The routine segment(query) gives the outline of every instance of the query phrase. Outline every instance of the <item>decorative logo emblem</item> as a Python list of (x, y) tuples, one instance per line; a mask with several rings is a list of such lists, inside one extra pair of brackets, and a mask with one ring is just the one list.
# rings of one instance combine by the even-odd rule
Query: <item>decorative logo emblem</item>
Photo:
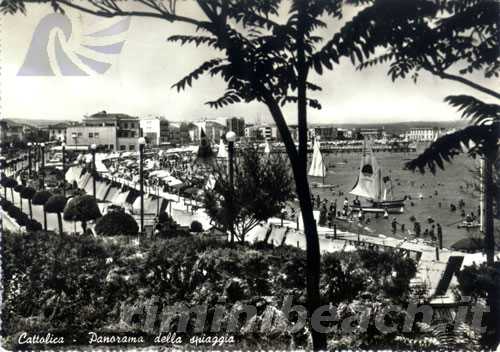
[[(22, 66), (18, 72), (18, 76), (87, 76), (94, 73), (103, 74), (109, 70), (112, 65), (109, 61), (121, 52), (125, 43), (123, 36), (129, 29), (131, 18), (127, 17), (118, 21), (101, 30), (83, 35), (79, 43), (75, 43), (72, 22), (65, 14), (54, 13), (46, 16), (40, 21), (35, 30), (27, 53)], [(107, 44), (96, 44), (104, 42)], [(108, 18), (103, 21), (110, 21)]]

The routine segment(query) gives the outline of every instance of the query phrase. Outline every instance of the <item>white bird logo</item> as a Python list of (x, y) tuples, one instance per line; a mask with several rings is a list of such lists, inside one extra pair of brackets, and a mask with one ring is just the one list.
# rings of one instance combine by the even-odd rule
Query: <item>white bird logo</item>
[[(18, 72), (18, 76), (87, 76), (94, 73), (104, 74), (112, 67), (111, 59), (122, 52), (125, 42), (123, 36), (129, 29), (131, 20), (129, 16), (114, 22), (103, 29), (88, 34), (84, 34), (80, 43), (76, 43), (73, 37), (73, 27), (70, 19), (64, 14), (54, 13), (46, 16), (40, 20), (34, 32), (31, 43), (23, 63)], [(107, 44), (94, 44), (103, 41)]]

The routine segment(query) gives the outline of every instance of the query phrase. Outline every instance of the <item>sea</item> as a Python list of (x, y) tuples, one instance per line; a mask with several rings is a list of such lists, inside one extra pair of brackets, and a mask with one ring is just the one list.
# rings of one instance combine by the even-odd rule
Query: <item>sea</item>
[[(426, 228), (431, 229), (430, 219), (442, 226), (443, 236), (443, 245), (448, 248), (454, 243), (463, 238), (482, 236), (479, 228), (472, 229), (458, 228), (458, 224), (462, 222), (461, 211), (458, 206), (461, 199), (465, 204), (463, 208), (466, 214), (473, 212), (477, 215), (480, 201), (478, 188), (472, 186), (477, 176), (473, 176), (473, 170), (478, 170), (480, 160), (464, 155), (459, 155), (450, 163), (445, 163), (444, 170), (438, 169), (434, 175), (428, 170), (423, 174), (418, 171), (412, 172), (404, 168), (405, 163), (419, 155), (414, 152), (403, 153), (382, 152), (374, 154), (382, 170), (382, 176), (389, 176), (392, 180), (394, 200), (402, 199), (406, 196), (410, 196), (411, 200), (406, 200), (404, 214), (389, 214), (389, 219), (384, 219), (382, 215), (376, 218), (374, 214), (366, 215), (371, 218), (368, 224), (364, 223), (362, 233), (367, 234), (391, 236), (401, 238), (413, 238), (413, 220), (420, 222), (422, 234)], [(332, 153), (322, 155), (328, 168), (324, 183), (333, 187), (329, 188), (311, 188), (312, 193), (330, 201), (336, 200), (339, 211), (346, 196), (351, 204), (355, 197), (349, 194), (356, 182), (360, 165), (360, 153)], [(310, 186), (314, 183), (322, 183), (323, 179), (319, 177), (310, 177)], [(391, 223), (395, 217), (398, 223), (397, 232), (393, 232)], [(454, 212), (449, 209), (452, 203), (458, 209)], [(357, 224), (351, 230), (356, 231), (361, 227)], [(403, 223), (406, 230), (400, 230)]]

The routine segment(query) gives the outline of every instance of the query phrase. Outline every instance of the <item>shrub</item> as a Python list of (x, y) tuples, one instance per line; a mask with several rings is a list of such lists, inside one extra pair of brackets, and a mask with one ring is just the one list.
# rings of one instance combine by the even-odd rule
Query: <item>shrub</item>
[(42, 230), (42, 226), (38, 221), (34, 220), (28, 219), (25, 225), (28, 231), (38, 231)]
[(18, 183), (15, 187), (14, 185), (14, 191), (18, 193), (22, 193), (25, 187), (23, 185), (19, 184)]
[(51, 192), (44, 190), (42, 190), (37, 192), (33, 195), (32, 202), (35, 205), (45, 205), (45, 204), (50, 197), (52, 196)]
[(64, 210), (64, 220), (69, 221), (81, 221), (83, 231), (86, 232), (86, 222), (101, 217), (101, 214), (96, 201), (93, 196), (86, 195), (81, 196), (77, 196), (71, 199), (66, 206)]
[(20, 193), (20, 194), (23, 199), (30, 199), (32, 200), (34, 196), (37, 192), (36, 191), (33, 187), (27, 186), (28, 187), (23, 187), (23, 189)]
[(130, 215), (124, 212), (120, 211), (111, 211), (102, 217), (98, 219), (96, 223), (95, 230), (98, 235), (105, 236), (116, 236), (120, 235), (131, 236), (136, 236), (139, 230), (137, 223), (134, 218)]
[(192, 222), (190, 226), (190, 231), (196, 233), (204, 232), (203, 231), (203, 227), (201, 223), (195, 220), (195, 221)]
[(58, 222), (59, 232), (61, 236), (63, 232), (63, 230), (62, 219), (61, 214), (64, 210), (66, 205), (66, 199), (64, 196), (60, 195), (52, 195), (47, 201), (44, 206), (44, 211), (48, 212), (49, 213), (56, 213), (58, 218)]

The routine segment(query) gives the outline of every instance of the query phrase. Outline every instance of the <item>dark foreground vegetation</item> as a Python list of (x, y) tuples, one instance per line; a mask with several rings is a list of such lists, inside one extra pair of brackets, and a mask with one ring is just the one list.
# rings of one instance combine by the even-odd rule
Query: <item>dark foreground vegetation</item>
[[(71, 236), (39, 231), (23, 234), (5, 233), (3, 237), (3, 291), (2, 332), (5, 347), (25, 349), (53, 348), (58, 346), (18, 345), (18, 338), (23, 331), (32, 334), (49, 332), (65, 338), (65, 342), (72, 346), (88, 344), (89, 332), (112, 335), (140, 336), (144, 338), (143, 346), (152, 346), (162, 324), (164, 333), (176, 332), (178, 320), (174, 319), (166, 326), (161, 313), (179, 303), (188, 308), (204, 304), (208, 307), (207, 321), (202, 331), (195, 331), (194, 321), (195, 315), (191, 314), (186, 333), (178, 333), (185, 343), (192, 336), (210, 336), (210, 324), (216, 305), (223, 305), (226, 313), (222, 317), (222, 328), (217, 336), (232, 335), (235, 340), (234, 348), (311, 348), (311, 341), (306, 327), (294, 332), (290, 330), (291, 322), (280, 313), (285, 300), (293, 298), (293, 305), (305, 305), (305, 252), (292, 247), (272, 247), (263, 243), (253, 245), (224, 242), (201, 235), (173, 237), (135, 244), (125, 237), (111, 237)], [(414, 262), (395, 253), (360, 250), (356, 252), (325, 254), (322, 259), (321, 290), (323, 303), (335, 308), (340, 321), (352, 316), (356, 326), (356, 315), (369, 310), (376, 313), (391, 304), (405, 305), (411, 298), (409, 283), (416, 270)], [(418, 333), (406, 334), (395, 332), (384, 334), (377, 330), (372, 319), (366, 327), (354, 329), (349, 333), (338, 323), (326, 323), (338, 329), (328, 334), (329, 346), (355, 348), (420, 347), (426, 332), (415, 326)], [(257, 308), (257, 315), (250, 320), (241, 315), (233, 331), (227, 332), (231, 308), (251, 304)], [(266, 310), (276, 316), (267, 329), (248, 329), (248, 323), (263, 320)], [(141, 306), (152, 302), (156, 305), (158, 312), (146, 325), (147, 313)], [(405, 318), (401, 312), (387, 316), (392, 323), (401, 326)], [(133, 319), (127, 319), (126, 310), (136, 308)], [(292, 322), (298, 317), (292, 313), (288, 316)]]

